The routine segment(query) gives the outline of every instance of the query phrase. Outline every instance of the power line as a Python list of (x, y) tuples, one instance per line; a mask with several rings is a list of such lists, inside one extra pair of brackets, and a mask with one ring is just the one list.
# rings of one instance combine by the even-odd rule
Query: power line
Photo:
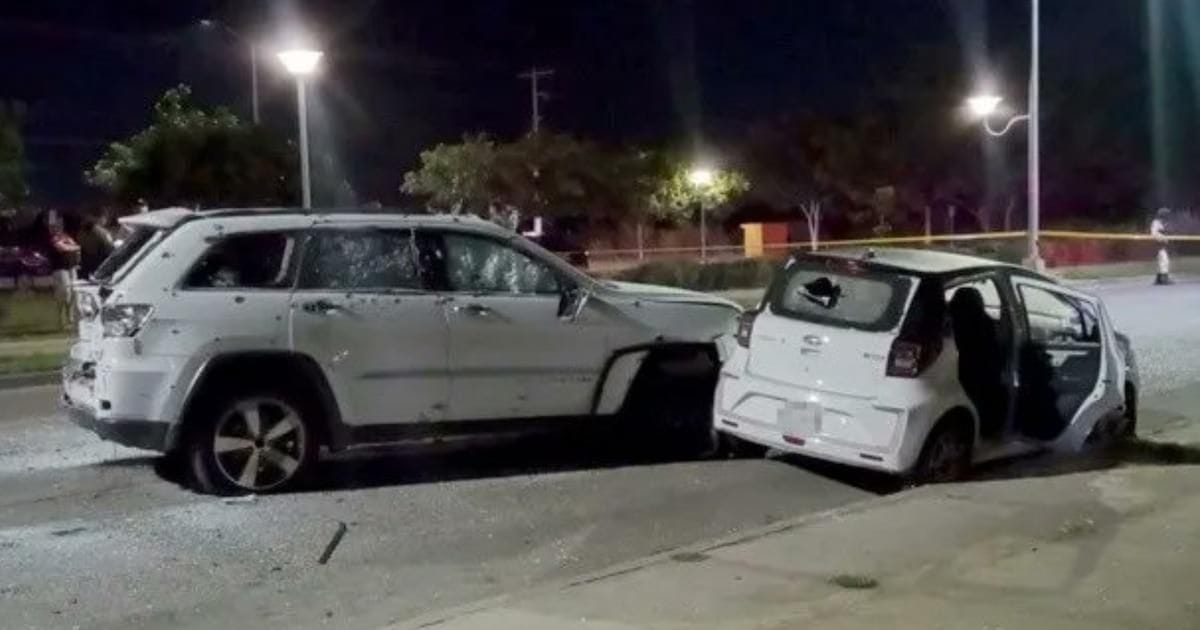
[(527, 71), (519, 74), (518, 78), (530, 81), (531, 117), (531, 129), (532, 133), (538, 133), (540, 129), (541, 118), (540, 111), (540, 102), (547, 97), (546, 93), (539, 90), (539, 80), (544, 77), (551, 77), (556, 72), (552, 69), (540, 69), (536, 67), (532, 67)]

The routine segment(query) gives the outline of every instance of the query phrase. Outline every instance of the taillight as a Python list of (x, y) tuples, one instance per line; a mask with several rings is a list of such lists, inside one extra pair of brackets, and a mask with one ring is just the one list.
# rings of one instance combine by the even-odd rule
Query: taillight
[(890, 377), (911, 378), (917, 377), (930, 365), (936, 360), (941, 350), (941, 339), (937, 338), (928, 342), (922, 343), (902, 338), (898, 338), (892, 345), (888, 358), (886, 374)]
[(737, 330), (735, 337), (736, 341), (742, 348), (750, 348), (750, 340), (753, 330), (754, 321), (758, 313), (755, 311), (748, 311), (743, 313), (739, 316)]

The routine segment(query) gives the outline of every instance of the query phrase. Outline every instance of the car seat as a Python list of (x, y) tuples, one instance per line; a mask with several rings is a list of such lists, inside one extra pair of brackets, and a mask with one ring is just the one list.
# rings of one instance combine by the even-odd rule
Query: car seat
[(980, 419), (981, 433), (986, 437), (995, 436), (1003, 426), (1007, 404), (1002, 375), (1004, 358), (996, 323), (987, 315), (982, 295), (976, 288), (962, 287), (955, 292), (948, 307), (955, 343), (958, 350), (958, 376), (965, 392), (975, 406)]

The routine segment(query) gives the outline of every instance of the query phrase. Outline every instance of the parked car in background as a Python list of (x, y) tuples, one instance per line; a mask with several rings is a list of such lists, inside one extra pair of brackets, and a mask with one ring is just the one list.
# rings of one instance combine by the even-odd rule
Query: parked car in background
[(754, 453), (770, 448), (910, 477), (919, 482), (952, 480), (963, 475), (971, 464), (1046, 448), (1077, 450), (1088, 440), (1110, 440), (1135, 433), (1139, 374), (1129, 341), (1116, 331), (1099, 299), (1022, 268), (958, 254), (899, 249), (879, 249), (795, 255), (778, 271), (758, 309), (742, 315), (734, 352), (721, 371), (714, 407), (714, 427), (730, 450)]
[(129, 234), (94, 276), (97, 284), (81, 288), (79, 337), (63, 377), (63, 401), (74, 421), (113, 441), (182, 456), (198, 489), (222, 494), (287, 489), (312, 470), (321, 446), (336, 450), (358, 445), (542, 427), (581, 428), (590, 418), (612, 424), (632, 418), (634, 441), (676, 443), (702, 448), (711, 438), (709, 415), (719, 362), (715, 340), (731, 334), (740, 308), (715, 296), (668, 288), (595, 280), (528, 240), (483, 220), (461, 216), (406, 215), (355, 211), (322, 214), (287, 210), (233, 210), (202, 212), (168, 209), (122, 218)]

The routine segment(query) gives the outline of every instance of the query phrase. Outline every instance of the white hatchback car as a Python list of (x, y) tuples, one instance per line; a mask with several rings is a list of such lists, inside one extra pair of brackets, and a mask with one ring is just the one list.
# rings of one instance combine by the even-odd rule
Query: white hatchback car
[(742, 315), (735, 350), (722, 368), (714, 405), (714, 427), (731, 449), (753, 452), (769, 448), (910, 477), (915, 481), (945, 481), (962, 476), (970, 464), (1047, 447), (1076, 450), (1087, 440), (1132, 435), (1136, 422), (1137, 370), (1128, 339), (1116, 333), (1102, 303), (1096, 298), (1026, 269), (968, 256), (920, 250), (880, 249), (793, 255), (777, 273), (757, 310)]
[(97, 273), (97, 284), (80, 287), (80, 340), (73, 346), (63, 380), (63, 401), (72, 420), (115, 442), (184, 455), (199, 489), (216, 492), (259, 492), (286, 488), (311, 467), (321, 446), (336, 450), (356, 445), (551, 426), (578, 427), (584, 418), (668, 419), (666, 435), (639, 424), (636, 435), (646, 442), (695, 441), (699, 448), (710, 443), (709, 411), (719, 363), (716, 341), (732, 334), (740, 307), (713, 296), (683, 290), (595, 280), (539, 246), (478, 218), (353, 211), (320, 214), (283, 210), (235, 210), (203, 212), (169, 209), (123, 218), (130, 235)]

